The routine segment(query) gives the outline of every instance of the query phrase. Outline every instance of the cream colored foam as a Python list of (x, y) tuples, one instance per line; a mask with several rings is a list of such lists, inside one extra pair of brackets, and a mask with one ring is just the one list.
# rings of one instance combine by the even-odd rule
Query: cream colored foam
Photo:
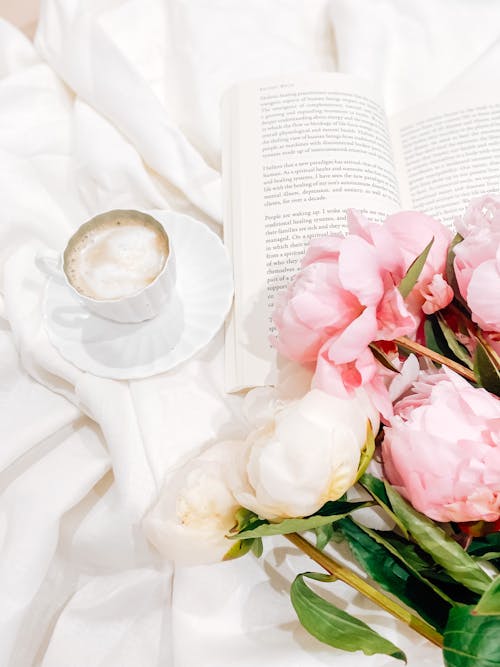
[(162, 270), (168, 255), (168, 240), (154, 225), (142, 221), (118, 220), (104, 223), (85, 233), (81, 238), (77, 238), (68, 253), (65, 268), (69, 281), (81, 294), (96, 299), (118, 299), (138, 292), (152, 282)]

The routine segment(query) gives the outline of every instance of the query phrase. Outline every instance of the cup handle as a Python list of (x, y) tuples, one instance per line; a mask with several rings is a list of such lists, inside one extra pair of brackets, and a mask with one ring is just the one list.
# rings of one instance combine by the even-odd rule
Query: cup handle
[(35, 264), (40, 271), (46, 275), (60, 281), (64, 281), (64, 276), (60, 254), (52, 251), (52, 253), (38, 253), (35, 257)]

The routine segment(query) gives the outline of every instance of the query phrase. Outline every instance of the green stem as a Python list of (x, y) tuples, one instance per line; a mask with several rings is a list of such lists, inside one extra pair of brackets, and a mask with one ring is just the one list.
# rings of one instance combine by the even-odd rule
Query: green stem
[(400, 347), (408, 351), (428, 358), (435, 362), (448, 367), (464, 377), (471, 382), (475, 383), (476, 379), (473, 371), (458, 363), (414, 341), (405, 337), (398, 337), (394, 342)]
[(348, 568), (335, 561), (331, 557), (317, 549), (299, 534), (293, 533), (284, 536), (313, 560), (331, 574), (364, 595), (398, 619), (402, 621), (425, 638), (440, 648), (443, 646), (443, 637), (433, 627), (387, 596), (376, 589), (370, 584)]

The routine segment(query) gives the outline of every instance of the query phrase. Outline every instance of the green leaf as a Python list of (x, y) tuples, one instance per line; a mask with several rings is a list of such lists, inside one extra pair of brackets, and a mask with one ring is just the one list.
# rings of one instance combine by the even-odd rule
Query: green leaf
[(238, 539), (240, 532), (253, 529), (263, 524), (268, 524), (267, 520), (261, 519), (254, 512), (242, 507), (235, 513), (235, 525), (232, 527), (227, 536), (230, 539)]
[(432, 564), (426, 561), (423, 556), (418, 553), (416, 545), (406, 541), (398, 537), (391, 531), (387, 536), (385, 531), (379, 532), (363, 526), (358, 526), (369, 536), (379, 544), (384, 547), (398, 560), (415, 576), (423, 583), (433, 590), (435, 593), (449, 604), (453, 604), (453, 600), (426, 576), (432, 572)]
[[(410, 559), (405, 559), (396, 548), (376, 532), (359, 525), (348, 518), (340, 521), (340, 526), (356, 559), (370, 577), (380, 584), (382, 588), (388, 591), (404, 602), (441, 633), (445, 627), (451, 605), (449, 600), (445, 600), (446, 595), (441, 592), (435, 585), (425, 579), (413, 565)], [(422, 561), (423, 567), (427, 567), (426, 563)]]
[(500, 569), (500, 532), (493, 532), (480, 537), (474, 538), (467, 549), (468, 553), (475, 559), (489, 560), (498, 569)]
[(250, 525), (258, 521), (263, 521), (253, 512), (241, 506), (235, 513), (235, 524), (230, 533), (237, 533), (245, 529)]
[(464, 240), (462, 236), (458, 233), (456, 233), (450, 244), (448, 251), (446, 264), (445, 275), (447, 281), (449, 285), (453, 287), (453, 283), (457, 284), (456, 283), (456, 278), (454, 270), (454, 264), (455, 254), (454, 249), (456, 245)]
[(499, 559), (500, 559), (500, 552), (496, 551), (492, 552), (487, 552), (481, 556), (480, 557), (476, 556), (471, 556), (474, 558), (478, 560), (482, 560), (495, 561)]
[(247, 554), (252, 548), (253, 544), (253, 540), (239, 540), (233, 544), (223, 557), (222, 560), (225, 561), (236, 559), (241, 557)]
[(423, 550), (431, 555), (435, 562), (442, 566), (445, 571), (453, 578), (475, 592), (482, 594), (488, 587), (491, 581), (490, 577), (481, 569), (468, 553), (432, 521), (416, 510), (399, 495), (387, 481), (385, 486), (392, 508), (417, 543)]
[(403, 533), (404, 537), (408, 538), (408, 533), (403, 523), (399, 518), (392, 510), (383, 481), (374, 476), (369, 473), (365, 473), (358, 481), (374, 498), (377, 502), (394, 521)]
[(478, 601), (479, 595), (471, 591), (461, 584), (457, 582), (445, 572), (441, 566), (434, 562), (431, 556), (423, 551), (416, 544), (406, 541), (393, 532), (387, 533), (384, 531), (381, 535), (394, 548), (410, 569), (415, 570), (431, 584), (435, 586), (441, 593), (441, 597), (448, 600), (452, 603), (474, 604)]
[(291, 587), (291, 600), (300, 622), (307, 631), (322, 642), (336, 648), (351, 652), (361, 650), (365, 655), (384, 654), (406, 662), (406, 655), (391, 642), (384, 638), (363, 622), (331, 604), (310, 589), (304, 582), (304, 576), (323, 581), (332, 581), (330, 576), (311, 573), (298, 574)]
[(325, 548), (332, 538), (334, 530), (333, 525), (330, 523), (325, 525), (316, 527), (315, 529), (316, 537), (316, 548), (321, 551)]
[(402, 560), (412, 569), (422, 573), (430, 574), (430, 571), (438, 567), (426, 553), (421, 551), (417, 545), (412, 542), (407, 541), (392, 531), (385, 531), (377, 533), (379, 539), (383, 539), (384, 543), (388, 543), (388, 549), (393, 553), (397, 553)]
[(463, 364), (472, 369), (472, 360), (466, 348), (457, 339), (452, 329), (450, 328), (441, 314), (428, 316), (425, 320), (424, 325), (424, 330), (426, 345), (432, 350), (450, 359)]
[(262, 557), (263, 549), (263, 543), (261, 538), (255, 538), (252, 542), (251, 549), (252, 553), (258, 558)]
[(478, 339), (474, 357), (474, 372), (479, 385), (497, 396), (500, 396), (500, 370), (496, 363), (494, 354), (488, 350), (488, 346), (485, 345)]
[(454, 268), (455, 253), (454, 249), (457, 244), (463, 241), (463, 238), (458, 232), (452, 240), (448, 251), (446, 265), (445, 274), (446, 280), (452, 289), (454, 294), (454, 300), (463, 308), (464, 306), (469, 317), (470, 317), (470, 311), (465, 301), (461, 295), (455, 273)]
[(400, 372), (393, 364), (388, 356), (373, 343), (370, 343), (369, 346), (376, 360), (383, 366), (394, 373), (399, 374)]
[(229, 535), (229, 539), (241, 539), (245, 540), (251, 538), (286, 534), (314, 529), (321, 526), (326, 525), (345, 517), (351, 512), (357, 509), (370, 506), (374, 503), (370, 501), (358, 502), (334, 501), (336, 502), (328, 502), (314, 515), (304, 518), (295, 518), (285, 519), (280, 522), (272, 523), (263, 520), (258, 526), (254, 527), (250, 524), (249, 528), (244, 530), (237, 535)]
[(367, 434), (365, 442), (363, 448), (361, 452), (360, 460), (358, 470), (356, 478), (356, 482), (362, 477), (366, 470), (372, 458), (375, 451), (375, 440), (372, 427), (370, 422), (368, 419), (367, 424)]
[(431, 248), (434, 242), (434, 236), (429, 244), (425, 248), (419, 256), (413, 261), (399, 285), (398, 288), (403, 298), (407, 297), (417, 282), (419, 278), (426, 261)]
[(445, 339), (435, 319), (433, 316), (428, 316), (424, 322), (424, 333), (426, 346), (433, 351), (443, 355), (443, 356), (447, 356), (448, 350)]
[(494, 532), (480, 537), (474, 538), (468, 548), (468, 553), (483, 557), (485, 557), (486, 553), (492, 550), (500, 550), (500, 532)]
[(450, 350), (457, 360), (465, 364), (468, 368), (473, 369), (473, 362), (467, 348), (458, 341), (453, 331), (446, 322), (444, 318), (441, 314), (437, 314), (436, 320), (442, 332), (448, 346)]
[(500, 667), (500, 616), (480, 616), (474, 615), (474, 608), (470, 606), (457, 606), (451, 610), (444, 636), (443, 658), (447, 667)]
[(483, 595), (475, 608), (474, 613), (478, 615), (496, 615), (500, 616), (500, 576), (497, 576)]

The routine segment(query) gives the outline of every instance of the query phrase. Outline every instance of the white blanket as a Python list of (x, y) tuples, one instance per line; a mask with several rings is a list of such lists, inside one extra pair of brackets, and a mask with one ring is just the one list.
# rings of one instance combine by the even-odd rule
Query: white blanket
[[(322, 664), (388, 666), (396, 663), (388, 657), (338, 653), (324, 647), (301, 630), (289, 601), (288, 587), (295, 574), (312, 566), (282, 539), (276, 539), (259, 562), (252, 557), (216, 566), (172, 570), (145, 541), (139, 523), (169, 471), (204, 444), (239, 429), (240, 398), (223, 395), (222, 334), (193, 359), (170, 372), (145, 381), (121, 382), (92, 377), (62, 359), (49, 343), (43, 327), (40, 304), (43, 281), (32, 260), (40, 247), (62, 248), (73, 229), (95, 213), (112, 208), (173, 209), (190, 214), (217, 229), (220, 223), (219, 98), (229, 84), (247, 77), (288, 72), (337, 69), (371, 78), (383, 90), (390, 112), (433, 96), (478, 62), (494, 83), (497, 71), (489, 63), (498, 41), (500, 10), (497, 0), (439, 0), (418, 3), (406, 0), (44, 0), (34, 46), (8, 23), (0, 22), (0, 663), (4, 667), (222, 667), (267, 665), (305, 667)], [(337, 583), (329, 593), (407, 651), (410, 667), (442, 665), (438, 651)]]

